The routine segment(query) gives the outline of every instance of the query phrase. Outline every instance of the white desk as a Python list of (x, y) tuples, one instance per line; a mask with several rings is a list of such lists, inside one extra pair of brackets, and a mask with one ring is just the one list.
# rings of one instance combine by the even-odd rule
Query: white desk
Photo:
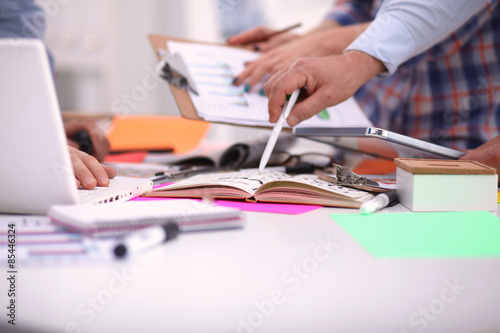
[[(296, 216), (261, 213), (247, 213), (248, 222), (245, 229), (237, 231), (183, 234), (176, 240), (155, 249), (134, 260), (89, 266), (26, 268), (19, 270), (17, 328), (33, 328), (37, 332), (295, 332), (389, 333), (436, 332), (444, 333), (500, 332), (500, 259), (375, 259), (328, 217), (328, 213), (346, 211), (342, 209), (322, 209)], [(5, 278), (1, 278), (0, 288), (2, 295), (7, 288)], [(336, 243), (328, 252), (322, 244), (329, 241)], [(130, 279), (116, 279), (124, 271)], [(407, 211), (399, 205), (389, 211)], [(2, 316), (1, 329), (6, 323), (4, 309)], [(301, 267), (302, 273), (293, 272), (294, 267)]]

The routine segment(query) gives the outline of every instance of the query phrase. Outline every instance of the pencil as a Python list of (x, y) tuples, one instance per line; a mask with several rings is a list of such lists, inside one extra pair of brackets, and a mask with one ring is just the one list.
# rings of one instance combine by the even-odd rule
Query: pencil
[(265, 39), (268, 39), (275, 36), (289, 31), (299, 27), (301, 26), (301, 23), (297, 23), (295, 24), (280, 30), (276, 31), (265, 36)]

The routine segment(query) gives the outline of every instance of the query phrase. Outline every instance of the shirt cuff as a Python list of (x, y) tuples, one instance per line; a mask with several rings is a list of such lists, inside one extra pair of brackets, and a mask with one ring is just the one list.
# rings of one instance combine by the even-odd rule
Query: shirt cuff
[(379, 17), (371, 23), (367, 29), (343, 51), (357, 50), (365, 53), (381, 61), (384, 65), (388, 72), (381, 75), (393, 74), (399, 66), (414, 55), (412, 53), (415, 48), (415, 38), (403, 23), (399, 20), (391, 15), (384, 15), (383, 17)]

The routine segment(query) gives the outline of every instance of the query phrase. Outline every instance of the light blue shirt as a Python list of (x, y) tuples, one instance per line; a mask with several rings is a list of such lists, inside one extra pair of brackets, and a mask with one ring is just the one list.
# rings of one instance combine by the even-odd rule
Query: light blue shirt
[[(42, 8), (37, 5), (34, 0), (0, 0), (0, 38), (34, 38), (43, 40), (46, 26), (46, 15)], [(52, 57), (49, 52), (49, 58), (52, 70), (54, 67)]]
[(430, 48), (447, 37), (455, 31), (492, 0), (386, 0), (382, 4), (375, 18), (366, 30), (344, 50), (359, 50), (383, 62), (389, 73), (394, 73), (400, 64)]

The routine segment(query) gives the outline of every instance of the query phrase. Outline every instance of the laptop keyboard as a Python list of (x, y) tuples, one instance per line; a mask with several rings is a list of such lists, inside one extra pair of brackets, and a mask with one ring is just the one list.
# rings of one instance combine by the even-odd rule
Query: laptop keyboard
[(107, 187), (95, 187), (94, 189), (88, 190), (81, 188), (80, 187), (77, 191), (79, 199), (89, 195), (103, 191), (109, 188)]

